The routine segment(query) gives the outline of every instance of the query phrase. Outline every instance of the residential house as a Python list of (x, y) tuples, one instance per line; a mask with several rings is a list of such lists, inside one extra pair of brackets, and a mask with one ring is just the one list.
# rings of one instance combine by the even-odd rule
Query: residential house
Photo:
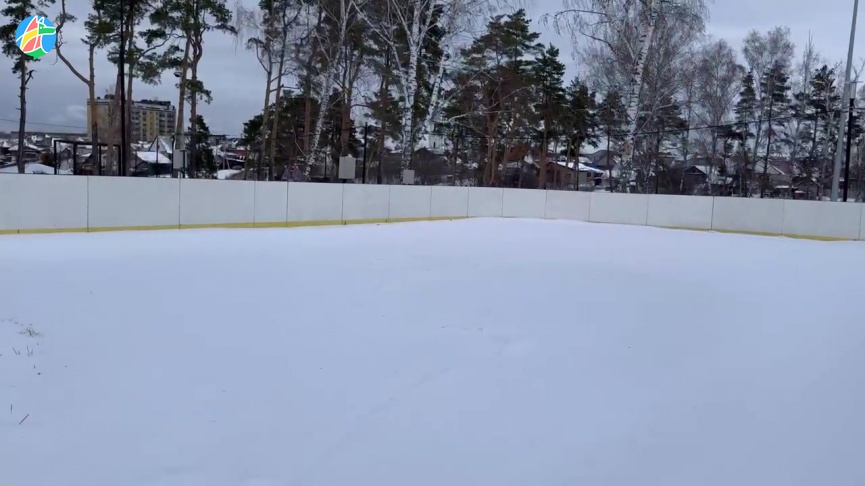
[(593, 153), (585, 153), (581, 155), (585, 157), (590, 161), (590, 166), (603, 170), (607, 170), (608, 171), (616, 166), (620, 161), (620, 155), (618, 152), (611, 150), (609, 151), (605, 150), (599, 150)]
[[(546, 188), (572, 190), (577, 188), (581, 190), (592, 190), (603, 183), (604, 171), (592, 166), (591, 160), (586, 157), (581, 157), (577, 160), (560, 155), (549, 154), (547, 167)], [(539, 170), (539, 163), (535, 162), (534, 166)]]
[(173, 165), (171, 159), (157, 152), (141, 151), (134, 152), (135, 158), (133, 167), (132, 176), (139, 177), (171, 177)]

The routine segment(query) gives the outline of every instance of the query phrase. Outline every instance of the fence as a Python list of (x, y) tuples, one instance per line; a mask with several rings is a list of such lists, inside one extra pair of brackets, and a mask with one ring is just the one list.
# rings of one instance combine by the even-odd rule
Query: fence
[(602, 193), (524, 189), (435, 186), (403, 186), (251, 181), (232, 181), (111, 177), (58, 177), (27, 175), (2, 175), (0, 179), (0, 233), (21, 233), (217, 227), (279, 227), (308, 225), (488, 217), (557, 219), (703, 230), (727, 231), (824, 239), (865, 240), (865, 205), (859, 204), (770, 199)]

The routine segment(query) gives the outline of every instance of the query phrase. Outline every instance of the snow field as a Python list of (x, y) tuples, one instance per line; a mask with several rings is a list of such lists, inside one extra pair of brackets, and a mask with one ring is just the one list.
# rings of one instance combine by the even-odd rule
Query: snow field
[(159, 486), (394, 485), (767, 485), (863, 485), (865, 473), (860, 461), (865, 438), (865, 336), (860, 305), (865, 246), (856, 242), (821, 242), (623, 226), (529, 220), (480, 219), (459, 221), (285, 229), (219, 230), (5, 236), (0, 243), (0, 484), (20, 486), (104, 485)]

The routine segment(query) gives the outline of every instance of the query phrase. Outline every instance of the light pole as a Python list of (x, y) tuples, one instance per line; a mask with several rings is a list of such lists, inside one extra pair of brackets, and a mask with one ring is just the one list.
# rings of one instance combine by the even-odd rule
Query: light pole
[[(838, 201), (841, 170), (842, 161), (844, 157), (844, 141), (843, 136), (847, 122), (847, 117), (853, 115), (842, 109), (838, 129), (838, 137), (836, 148), (830, 200), (834, 202)], [(851, 88), (852, 82), (851, 78), (854, 46), (858, 12), (859, 0), (854, 0), (854, 5), (849, 45), (845, 78), (844, 94), (842, 98), (842, 104), (851, 98)]]
[(118, 165), (119, 171), (119, 176), (127, 176), (127, 164), (128, 160), (127, 155), (127, 132), (126, 128), (127, 114), (125, 83), (126, 85), (125, 64), (125, 11), (124, 6), (126, 0), (120, 0), (119, 9), (120, 7), (120, 40), (118, 62), (119, 75), (120, 117), (121, 135), (120, 160)]
[(854, 119), (853, 115), (855, 108), (855, 83), (854, 81), (849, 102), (849, 109), (847, 133), (847, 139), (845, 155), (844, 175), (844, 179), (843, 202), (847, 202), (848, 198), (848, 190), (850, 183), (849, 169), (850, 163), (852, 145), (854, 124)]

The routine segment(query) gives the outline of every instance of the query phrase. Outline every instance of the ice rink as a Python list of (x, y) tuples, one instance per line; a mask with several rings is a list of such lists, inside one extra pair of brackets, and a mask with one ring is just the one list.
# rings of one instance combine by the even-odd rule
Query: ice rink
[(476, 219), (459, 221), (282, 229), (169, 231), (0, 236), (0, 484), (11, 486), (444, 486), (596, 486), (860, 486), (865, 483), (865, 242), (826, 242), (569, 222), (505, 219)]

